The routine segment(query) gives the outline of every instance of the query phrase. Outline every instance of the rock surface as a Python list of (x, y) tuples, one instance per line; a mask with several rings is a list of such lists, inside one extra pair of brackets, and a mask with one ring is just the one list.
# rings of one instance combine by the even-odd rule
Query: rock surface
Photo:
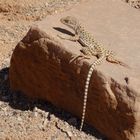
[(59, 18), (69, 15), (76, 16), (91, 33), (94, 34), (95, 38), (107, 48), (116, 52), (118, 58), (129, 65), (132, 69), (127, 69), (123, 67), (105, 62), (94, 70), (91, 81), (88, 97), (86, 120), (86, 122), (92, 125), (105, 135), (111, 140), (136, 140), (140, 139), (140, 126), (139, 122), (140, 116), (140, 75), (139, 71), (140, 65), (139, 61), (140, 51), (139, 45), (140, 27), (139, 23), (140, 17), (139, 12), (131, 8), (119, 1), (109, 0), (104, 1), (100, 0), (94, 0), (96, 1), (89, 0), (89, 1), (77, 6), (71, 10), (58, 15), (48, 17), (31, 28), (23, 40), (19, 42), (15, 49), (11, 60), (10, 73), (10, 85), (13, 90), (19, 90), (31, 97), (35, 97), (45, 99), (62, 108), (80, 117), (82, 112), (83, 95), (84, 85), (89, 66), (96, 58), (94, 57), (90, 60), (82, 60), (78, 59), (70, 63), (70, 61), (73, 55), (79, 55), (81, 46), (78, 42), (73, 42), (66, 40), (62, 40), (56, 37), (57, 34), (61, 34), (65, 29), (70, 30), (59, 22)]

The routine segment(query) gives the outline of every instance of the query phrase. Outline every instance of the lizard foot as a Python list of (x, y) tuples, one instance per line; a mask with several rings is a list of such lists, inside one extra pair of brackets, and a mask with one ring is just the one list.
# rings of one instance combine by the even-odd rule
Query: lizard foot
[(90, 59), (90, 57), (82, 54), (78, 55), (74, 55), (70, 61), (69, 63), (70, 63), (79, 58), (80, 57), (84, 59)]

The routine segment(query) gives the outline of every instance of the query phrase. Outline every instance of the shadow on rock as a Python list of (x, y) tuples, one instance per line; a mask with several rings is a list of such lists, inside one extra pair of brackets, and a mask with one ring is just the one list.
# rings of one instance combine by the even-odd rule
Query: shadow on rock
[(75, 35), (71, 32), (63, 28), (59, 27), (54, 27), (52, 28), (64, 34), (73, 36)]

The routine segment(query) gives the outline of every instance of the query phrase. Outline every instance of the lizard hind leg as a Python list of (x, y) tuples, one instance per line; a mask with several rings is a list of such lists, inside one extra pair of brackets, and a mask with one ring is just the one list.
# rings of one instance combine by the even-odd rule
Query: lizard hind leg
[(83, 59), (90, 59), (92, 55), (90, 52), (88, 47), (84, 47), (86, 48), (83, 48), (79, 51), (82, 52), (78, 55), (73, 56), (71, 60), (70, 59), (70, 63), (77, 59), (77, 58), (81, 57)]
[(74, 55), (70, 61), (69, 63), (70, 63), (79, 58), (80, 57), (83, 59), (90, 59), (90, 57), (85, 55), (82, 53), (78, 55)]
[(110, 54), (106, 56), (106, 60), (109, 62), (113, 63), (118, 64), (127, 68), (130, 68), (128, 65), (121, 61), (116, 59), (114, 56), (114, 54), (110, 53)]

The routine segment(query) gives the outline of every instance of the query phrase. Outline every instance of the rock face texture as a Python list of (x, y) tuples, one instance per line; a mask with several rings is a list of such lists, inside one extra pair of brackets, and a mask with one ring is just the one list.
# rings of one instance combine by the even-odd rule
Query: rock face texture
[(74, 55), (80, 54), (81, 45), (77, 42), (73, 42), (66, 40), (62, 40), (57, 37), (57, 34), (62, 34), (62, 32), (69, 33), (70, 29), (61, 24), (59, 20), (62, 17), (69, 15), (77, 17), (90, 32), (94, 35), (97, 40), (107, 48), (112, 50), (117, 53), (117, 57), (129, 65), (132, 69), (127, 69), (121, 66), (109, 63), (105, 61), (94, 70), (91, 81), (89, 90), (87, 107), (86, 118), (86, 122), (98, 129), (99, 131), (107, 136), (109, 140), (140, 140), (140, 75), (139, 71), (140, 67), (140, 38), (139, 40), (140, 32), (140, 15), (138, 11), (130, 7), (119, 1), (109, 0), (104, 1), (100, 0), (89, 0), (88, 2), (84, 2), (71, 10), (61, 14), (48, 17), (31, 28), (25, 37), (19, 42), (14, 51), (12, 56), (9, 76), (11, 89), (20, 91), (33, 98), (39, 98), (47, 100), (51, 102), (55, 105), (64, 109), (76, 115), (81, 119), (82, 110), (84, 87), (86, 77), (90, 64), (97, 59), (94, 57), (89, 60), (78, 59), (70, 63), (70, 61)]

